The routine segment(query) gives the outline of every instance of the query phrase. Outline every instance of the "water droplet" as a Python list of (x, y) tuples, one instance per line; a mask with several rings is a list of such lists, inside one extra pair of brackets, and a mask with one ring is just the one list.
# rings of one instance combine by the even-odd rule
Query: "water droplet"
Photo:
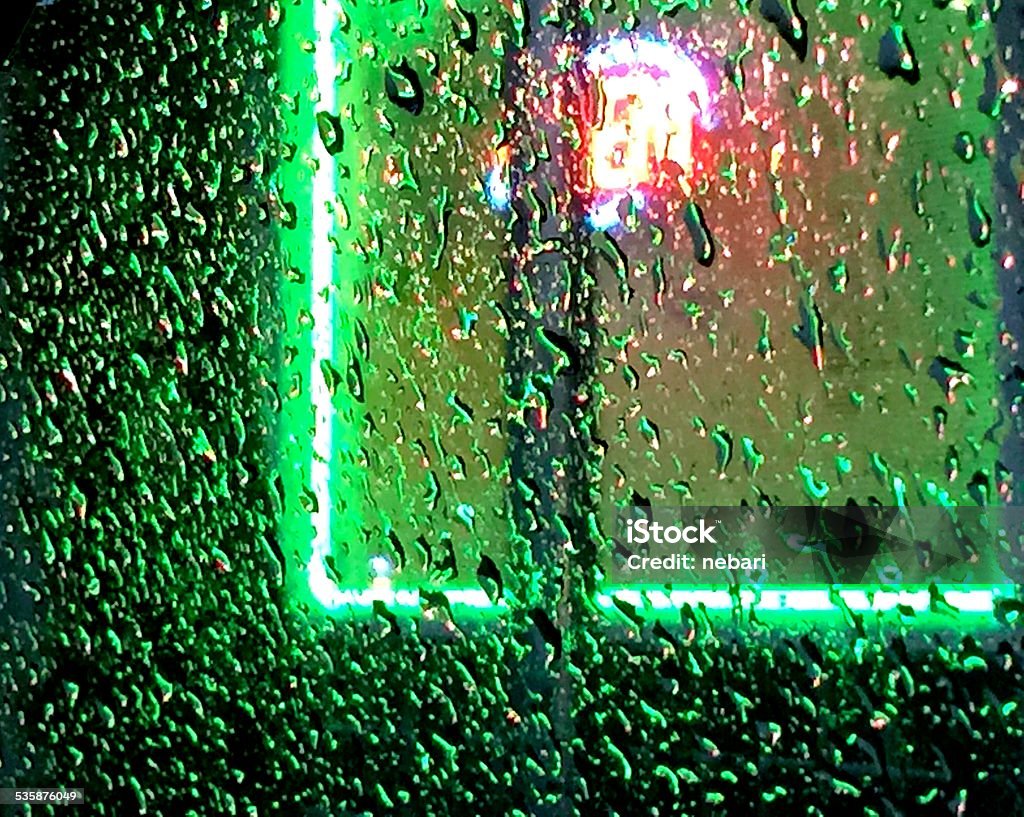
[(333, 156), (338, 154), (343, 149), (343, 131), (339, 118), (325, 111), (318, 111), (315, 116), (319, 137), (329, 155)]
[(921, 81), (921, 71), (907, 31), (901, 24), (892, 24), (883, 36), (880, 42), (878, 61), (880, 69), (890, 78), (901, 78), (913, 86)]
[(974, 160), (976, 153), (976, 148), (974, 138), (969, 132), (961, 131), (956, 136), (954, 142), (954, 151), (959, 158), (968, 164)]
[(695, 261), (705, 267), (710, 267), (716, 258), (716, 247), (710, 229), (707, 225), (703, 211), (699, 205), (692, 201), (687, 204), (684, 214), (684, 219), (692, 242)]
[(973, 189), (969, 195), (968, 210), (968, 224), (972, 242), (979, 248), (986, 246), (990, 243), (992, 235), (992, 218)]
[(805, 61), (809, 51), (809, 39), (806, 19), (799, 9), (796, 0), (761, 0), (760, 11), (766, 20), (775, 25), (781, 37), (793, 50), (801, 62)]
[(409, 66), (408, 62), (404, 60), (397, 65), (389, 66), (385, 69), (385, 89), (389, 100), (404, 110), (414, 115), (422, 113), (424, 106), (424, 94), (422, 84), (415, 70)]

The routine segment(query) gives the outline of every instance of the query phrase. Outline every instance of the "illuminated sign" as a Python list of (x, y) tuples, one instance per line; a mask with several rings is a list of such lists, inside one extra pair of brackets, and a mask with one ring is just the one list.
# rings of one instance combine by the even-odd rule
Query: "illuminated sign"
[[(666, 40), (635, 38), (617, 38), (591, 48), (583, 57), (584, 69), (594, 83), (594, 92), (584, 126), (586, 133), (585, 173), (578, 178), (577, 191), (588, 199), (588, 223), (597, 230), (619, 223), (619, 205), (628, 197), (636, 209), (643, 209), (654, 191), (680, 191), (688, 196), (694, 171), (694, 127), (697, 122), (709, 129), (711, 118), (710, 92), (705, 77), (695, 63), (675, 44)], [(503, 211), (509, 209), (513, 193), (510, 172), (510, 145), (504, 144), (493, 152), (481, 178), (483, 196), (493, 209)]]
[(602, 227), (618, 221), (617, 205), (628, 195), (641, 208), (646, 201), (645, 190), (675, 185), (688, 193), (688, 181), (693, 172), (693, 135), (695, 122), (708, 119), (710, 103), (707, 83), (697, 66), (671, 42), (644, 39), (617, 39), (590, 49), (585, 58), (585, 66), (596, 82), (596, 104), (589, 136), (588, 162), (591, 193), (590, 220), (593, 226)]

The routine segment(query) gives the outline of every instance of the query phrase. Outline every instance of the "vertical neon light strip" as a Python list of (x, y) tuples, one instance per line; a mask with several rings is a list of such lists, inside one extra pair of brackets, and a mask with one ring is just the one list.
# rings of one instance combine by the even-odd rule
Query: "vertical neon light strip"
[[(336, 170), (334, 161), (315, 132), (311, 149), (316, 163), (312, 188), (312, 213), (310, 297), (313, 322), (311, 342), (313, 351), (309, 374), (312, 408), (315, 420), (312, 457), (310, 467), (311, 487), (318, 503), (312, 518), (314, 531), (308, 573), (309, 588), (315, 599), (327, 609), (335, 609), (342, 603), (340, 590), (327, 575), (325, 558), (330, 554), (332, 545), (332, 522), (331, 477), (333, 409), (332, 402), (320, 365), (322, 360), (332, 360), (334, 353), (334, 250), (329, 239), (334, 219), (333, 210), (336, 193)], [(332, 37), (338, 21), (337, 0), (318, 0), (314, 8), (316, 85), (319, 96), (318, 109), (334, 114), (336, 103), (337, 63)]]

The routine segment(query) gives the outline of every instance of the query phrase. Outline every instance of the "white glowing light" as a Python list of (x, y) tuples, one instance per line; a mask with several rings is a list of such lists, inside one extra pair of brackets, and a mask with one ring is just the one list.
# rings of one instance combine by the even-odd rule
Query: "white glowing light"
[[(757, 591), (745, 588), (740, 590), (739, 601), (742, 607), (764, 613), (771, 612), (813, 613), (840, 612), (828, 589), (776, 589)], [(920, 613), (927, 613), (932, 605), (932, 597), (927, 589), (902, 590), (870, 590), (862, 588), (843, 588), (834, 592), (854, 612), (882, 612), (895, 610), (899, 606)], [(710, 610), (731, 610), (735, 602), (733, 596), (726, 590), (693, 589), (668, 592), (656, 590), (645, 591), (642, 597), (656, 609), (680, 608), (687, 603), (695, 608), (702, 604)], [(942, 595), (946, 604), (962, 613), (975, 614), (992, 614), (1000, 594), (992, 589), (962, 590), (947, 589)], [(639, 607), (641, 595), (636, 591), (616, 591), (612, 595)], [(611, 606), (612, 596), (603, 594), (598, 603), (605, 608)]]
[(486, 193), (489, 203), (494, 209), (502, 211), (507, 209), (511, 201), (511, 187), (507, 182), (505, 168), (494, 166), (489, 172), (486, 181)]
[(508, 145), (503, 145), (496, 150), (490, 167), (485, 178), (485, 194), (491, 207), (500, 211), (506, 211), (510, 205), (512, 196), (512, 190), (509, 178), (510, 168), (510, 149)]
[(374, 555), (369, 561), (370, 571), (373, 577), (379, 577), (386, 578), (390, 576), (392, 572), (392, 566), (391, 562), (386, 556), (380, 555)]
[(619, 215), (618, 208), (623, 196), (613, 196), (612, 198), (593, 204), (586, 218), (588, 226), (595, 230), (606, 230), (619, 224), (621, 220)]
[[(892, 613), (898, 606), (922, 615), (929, 614), (932, 604), (931, 595), (927, 589), (901, 590), (876, 590), (857, 587), (838, 589), (833, 597), (827, 589), (740, 589), (738, 601), (740, 609), (765, 616), (787, 615), (797, 618), (821, 614), (841, 615), (841, 607), (833, 600), (837, 598), (855, 613)], [(727, 590), (697, 588), (685, 590), (630, 589), (621, 587), (595, 595), (597, 606), (610, 612), (616, 599), (637, 608), (649, 607), (662, 611), (682, 609), (686, 604), (696, 610), (702, 607), (712, 613), (733, 613), (738, 600)], [(335, 607), (369, 608), (377, 601), (394, 608), (420, 608), (423, 601), (418, 590), (394, 590), (387, 581), (366, 590), (336, 590)], [(966, 590), (946, 589), (943, 594), (946, 603), (961, 616), (993, 616), (996, 601), (1005, 594), (997, 588)], [(453, 607), (469, 607), (500, 614), (507, 612), (507, 603), (500, 599), (495, 605), (482, 589), (451, 589), (442, 593)], [(1012, 588), (1004, 593), (1012, 597)]]
[[(333, 414), (331, 397), (319, 364), (334, 357), (334, 305), (332, 296), (334, 277), (334, 255), (330, 237), (334, 215), (328, 204), (334, 201), (336, 192), (336, 173), (334, 161), (320, 139), (314, 138), (312, 148), (318, 165), (313, 180), (312, 200), (311, 271), (310, 279), (313, 351), (309, 376), (311, 387), (311, 401), (315, 413), (310, 480), (312, 490), (317, 500), (317, 510), (311, 515), (314, 529), (311, 559), (308, 566), (310, 591), (326, 609), (336, 609), (344, 603), (342, 592), (327, 574), (325, 560), (331, 550), (331, 509), (330, 484)], [(316, 52), (315, 67), (320, 110), (333, 112), (336, 105), (337, 62), (332, 34), (337, 26), (339, 9), (336, 0), (324, 0), (315, 5)]]
[[(598, 89), (597, 117), (590, 134), (589, 161), (592, 187), (595, 191), (637, 193), (640, 185), (658, 183), (661, 166), (683, 186), (693, 171), (693, 138), (694, 122), (710, 122), (710, 94), (706, 80), (695, 63), (672, 43), (643, 39), (615, 39), (592, 48), (584, 58), (586, 68), (594, 76)], [(618, 224), (618, 218), (611, 220), (607, 201), (598, 196), (592, 207), (591, 222), (606, 225)], [(634, 204), (641, 208), (647, 201), (634, 195)]]

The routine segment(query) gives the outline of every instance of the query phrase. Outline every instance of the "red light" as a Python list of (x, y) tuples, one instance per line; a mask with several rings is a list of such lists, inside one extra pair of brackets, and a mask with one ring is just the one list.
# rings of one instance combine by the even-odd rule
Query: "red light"
[(586, 64), (596, 86), (587, 138), (585, 179), (590, 206), (589, 219), (594, 227), (616, 222), (617, 203), (629, 195), (640, 209), (645, 206), (648, 195), (656, 189), (688, 191), (696, 164), (693, 153), (695, 123), (711, 114), (708, 86), (699, 69), (672, 42), (624, 39), (611, 41), (587, 52)]

